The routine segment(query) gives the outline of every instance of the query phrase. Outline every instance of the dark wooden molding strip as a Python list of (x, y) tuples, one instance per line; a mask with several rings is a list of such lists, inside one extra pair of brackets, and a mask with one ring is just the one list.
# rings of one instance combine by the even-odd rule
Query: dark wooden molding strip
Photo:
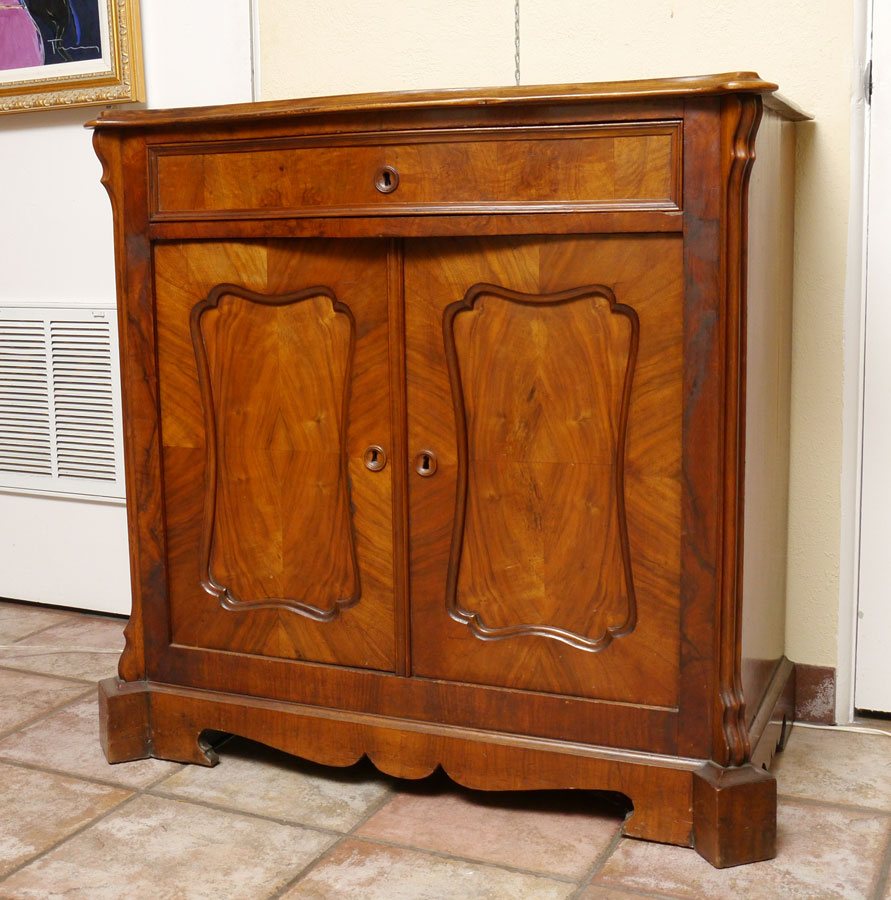
[(182, 109), (130, 111), (108, 110), (89, 123), (88, 127), (177, 124), (207, 123), (224, 119), (252, 120), (325, 114), (359, 112), (372, 108), (376, 111), (407, 109), (526, 105), (620, 100), (646, 98), (744, 93), (771, 94), (777, 90), (777, 84), (762, 80), (755, 72), (733, 72), (702, 76), (676, 77), (581, 84), (573, 84), (361, 94)]
[(805, 723), (831, 725), (836, 724), (836, 670), (832, 667), (795, 663), (796, 688), (795, 693), (795, 720)]

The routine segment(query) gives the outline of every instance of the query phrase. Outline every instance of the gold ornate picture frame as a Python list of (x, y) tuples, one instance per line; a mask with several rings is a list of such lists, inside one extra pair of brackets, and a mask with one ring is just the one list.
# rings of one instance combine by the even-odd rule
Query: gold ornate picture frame
[(50, 3), (39, 0), (0, 0), (0, 113), (129, 102), (144, 100), (139, 9), (139, 0), (63, 0)]

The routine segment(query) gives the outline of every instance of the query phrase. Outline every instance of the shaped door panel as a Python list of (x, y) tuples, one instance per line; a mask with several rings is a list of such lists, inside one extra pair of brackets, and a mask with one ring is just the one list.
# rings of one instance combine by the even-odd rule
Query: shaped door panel
[(376, 242), (188, 243), (158, 246), (155, 260), (166, 506), (168, 526), (171, 631), (173, 643), (263, 655), (393, 670), (395, 664), (390, 468), (372, 471), (363, 464), (363, 450), (370, 445), (390, 446), (387, 417), (389, 384), (385, 247)]
[(405, 252), (409, 454), (425, 447), (437, 455), (437, 470), (429, 479), (413, 474), (410, 481), (413, 672), (417, 675), (673, 707), (677, 700), (679, 630), (682, 287), (681, 246), (676, 236), (640, 238), (464, 239), (423, 242)]

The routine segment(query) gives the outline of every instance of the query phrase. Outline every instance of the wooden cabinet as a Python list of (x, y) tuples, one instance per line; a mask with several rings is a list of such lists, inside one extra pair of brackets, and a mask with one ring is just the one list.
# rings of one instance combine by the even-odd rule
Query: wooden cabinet
[[(110, 762), (147, 756), (213, 764), (202, 730), (235, 732), (320, 762), (345, 766), (366, 755), (384, 772), (416, 779), (441, 765), (457, 782), (484, 789), (579, 787), (622, 791), (635, 803), (626, 833), (695, 847), (717, 866), (774, 855), (776, 783), (765, 771), (789, 711), (791, 665), (783, 658), (783, 601), (793, 110), (773, 97), (774, 86), (748, 72), (692, 79), (318, 99), (180, 111), (108, 112), (93, 124), (115, 215), (134, 603), (118, 677), (101, 684), (103, 746)], [(759, 161), (749, 184), (760, 121)]]

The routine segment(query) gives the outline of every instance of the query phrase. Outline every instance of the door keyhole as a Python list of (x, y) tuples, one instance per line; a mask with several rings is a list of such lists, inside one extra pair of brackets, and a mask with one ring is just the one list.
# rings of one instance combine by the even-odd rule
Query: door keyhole
[(363, 460), (366, 468), (372, 471), (379, 471), (385, 467), (387, 460), (386, 453), (380, 445), (371, 445), (363, 452)]
[(414, 468), (417, 474), (423, 477), (430, 477), (436, 472), (437, 466), (437, 460), (433, 451), (427, 450), (422, 450), (416, 455)]

